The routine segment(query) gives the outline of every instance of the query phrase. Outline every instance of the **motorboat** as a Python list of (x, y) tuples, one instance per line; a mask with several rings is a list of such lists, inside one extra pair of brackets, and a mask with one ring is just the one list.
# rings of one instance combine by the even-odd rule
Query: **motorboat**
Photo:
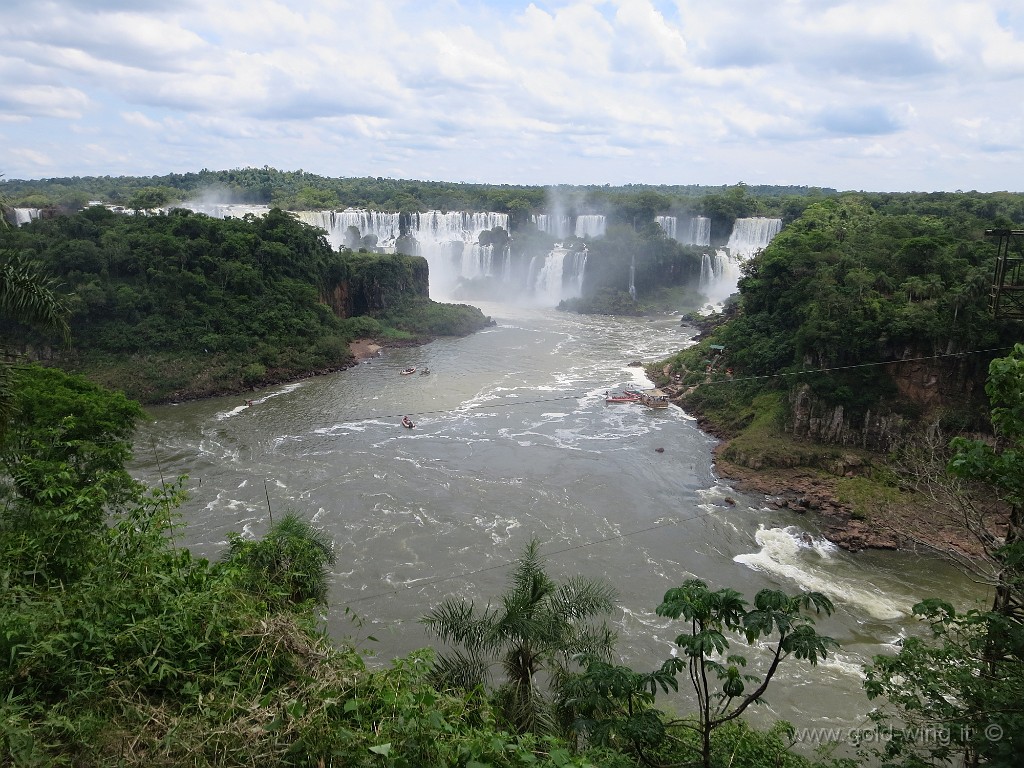
[(401, 371), (401, 375), (410, 375), (416, 372), (417, 368), (415, 366), (411, 366), (406, 368)]
[(402, 421), (402, 426), (408, 429), (414, 428), (415, 424), (410, 420), (408, 416), (403, 416)]
[(610, 395), (606, 395), (606, 403), (635, 403), (640, 401), (639, 395), (628, 393), (617, 393)]

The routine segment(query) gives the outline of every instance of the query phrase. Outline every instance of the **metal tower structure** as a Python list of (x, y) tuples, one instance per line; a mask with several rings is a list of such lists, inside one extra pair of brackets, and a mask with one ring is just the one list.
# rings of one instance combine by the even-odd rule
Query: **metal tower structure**
[(997, 238), (997, 257), (990, 297), (990, 307), (995, 318), (1024, 320), (1024, 230), (992, 229), (985, 231), (986, 236)]

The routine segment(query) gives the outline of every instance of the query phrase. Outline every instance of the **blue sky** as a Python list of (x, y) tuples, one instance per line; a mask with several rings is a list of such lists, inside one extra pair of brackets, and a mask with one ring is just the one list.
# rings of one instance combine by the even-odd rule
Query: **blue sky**
[(0, 172), (8, 178), (102, 175), (145, 175), (261, 165), (320, 174), (513, 184), (788, 184), (877, 191), (1024, 190), (1024, 4), (1018, 0), (537, 0), (319, 0), (5, 0), (0, 7)]

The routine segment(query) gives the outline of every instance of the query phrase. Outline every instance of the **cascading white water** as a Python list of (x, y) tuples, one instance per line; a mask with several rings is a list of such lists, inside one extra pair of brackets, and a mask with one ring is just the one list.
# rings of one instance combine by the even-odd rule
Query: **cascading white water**
[(558, 245), (545, 256), (535, 256), (530, 263), (527, 280), (531, 296), (541, 304), (554, 306), (564, 299), (577, 297), (581, 295), (587, 257), (587, 250), (573, 251)]
[(734, 226), (726, 247), (732, 256), (741, 260), (745, 260), (768, 245), (774, 237), (781, 229), (782, 223), (781, 219), (773, 218), (757, 217), (753, 218), (740, 218), (735, 220)]
[(20, 226), (39, 218), (40, 214), (40, 209), (36, 208), (13, 208), (16, 226)]
[(701, 246), (709, 246), (711, 233), (711, 219), (707, 217), (699, 216), (690, 219), (688, 236), (684, 243)]
[[(185, 202), (175, 207), (184, 208), (216, 218), (222, 219), (229, 218), (241, 218), (248, 214), (263, 217), (269, 212), (271, 206), (263, 205), (231, 204), (208, 204), (200, 202)], [(157, 209), (163, 212), (168, 209)]]
[[(360, 248), (364, 239), (378, 252), (393, 253), (403, 234), (410, 239), (406, 248), (427, 259), (430, 271), (430, 290), (433, 298), (449, 298), (462, 281), (491, 278), (508, 287), (509, 293), (546, 305), (555, 305), (563, 299), (580, 296), (587, 258), (586, 251), (569, 251), (558, 246), (545, 256), (534, 258), (528, 269), (524, 286), (522, 270), (514, 270), (509, 249), (479, 243), (480, 233), (500, 227), (508, 232), (509, 220), (508, 214), (493, 212), (432, 211), (409, 214), (404, 218), (398, 213), (347, 208), (341, 211), (305, 211), (293, 212), (301, 222), (324, 230), (329, 244), (336, 249), (343, 247)], [(178, 206), (217, 218), (267, 215), (270, 206), (189, 203)], [(575, 228), (591, 238), (604, 233), (605, 217), (598, 215), (577, 216)], [(571, 217), (539, 214), (533, 217), (538, 227), (571, 230)]]
[(781, 229), (782, 223), (781, 219), (762, 218), (737, 218), (725, 249), (716, 251), (714, 255), (704, 254), (701, 273), (700, 290), (706, 296), (713, 307), (719, 305), (729, 296), (735, 292), (741, 272), (742, 263), (767, 246)]
[(575, 227), (575, 235), (579, 238), (585, 238), (604, 237), (606, 230), (606, 219), (604, 215), (593, 214), (577, 215)]
[(566, 239), (572, 230), (572, 224), (571, 217), (565, 215), (547, 214), (534, 214), (530, 219), (538, 229), (559, 239)]
[(635, 303), (637, 295), (635, 284), (635, 276), (636, 256), (634, 252), (632, 256), (629, 274), (629, 283), (628, 292)]
[(328, 241), (334, 249), (356, 246), (350, 238), (350, 227), (355, 227), (361, 237), (372, 235), (377, 237), (376, 248), (393, 251), (396, 241), (400, 235), (398, 212), (386, 212), (361, 209), (347, 209), (342, 211), (304, 211), (296, 212), (300, 221), (324, 229), (327, 233)]
[(705, 246), (710, 245), (711, 220), (706, 217), (694, 217), (686, 220), (685, 234), (681, 236), (678, 218), (674, 216), (656, 216), (655, 221), (665, 232), (667, 237), (686, 245), (694, 245)]
[(729, 254), (723, 249), (718, 249), (712, 253), (703, 253), (699, 286), (700, 293), (705, 296), (712, 307), (720, 305), (735, 291), (740, 275), (740, 264), (737, 260), (730, 258)]

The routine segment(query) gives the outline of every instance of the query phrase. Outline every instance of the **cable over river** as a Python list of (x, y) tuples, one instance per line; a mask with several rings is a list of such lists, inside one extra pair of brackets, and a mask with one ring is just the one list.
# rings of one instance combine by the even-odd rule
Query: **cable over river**
[[(620, 593), (616, 622), (621, 660), (639, 670), (653, 669), (676, 650), (672, 641), (683, 628), (653, 613), (665, 591), (693, 577), (752, 596), (761, 588), (821, 590), (836, 603), (837, 613), (818, 622), (819, 631), (837, 638), (842, 648), (816, 669), (796, 661), (783, 668), (755, 716), (762, 724), (781, 717), (800, 727), (860, 727), (870, 706), (862, 692), (860, 667), (874, 654), (892, 651), (902, 635), (922, 631), (909, 616), (912, 605), (923, 597), (942, 596), (961, 607), (983, 604), (986, 594), (941, 560), (911, 553), (841, 551), (820, 536), (812, 518), (772, 507), (765, 498), (740, 494), (716, 476), (710, 451), (716, 442), (677, 406), (655, 410), (636, 404), (605, 404), (605, 391), (652, 384), (630, 362), (659, 360), (690, 344), (693, 331), (680, 325), (679, 317), (624, 318), (480, 304), (498, 324), (468, 337), (438, 340), (421, 347), (390, 350), (349, 370), (248, 394), (148, 409), (153, 419), (139, 431), (133, 473), (152, 484), (186, 473), (191, 493), (176, 537), (198, 555), (217, 559), (230, 532), (259, 537), (274, 518), (291, 511), (311, 520), (334, 539), (337, 557), (326, 624), (335, 638), (353, 637), (383, 662), (433, 642), (416, 621), (443, 598), (457, 596), (485, 604), (503, 592), (512, 562), (532, 536), (538, 537), (556, 581), (578, 574), (610, 580)], [(429, 368), (429, 375), (399, 375), (411, 366)], [(688, 708), (684, 682), (676, 708)], [(402, 415), (409, 415), (416, 428), (402, 428)], [(736, 649), (756, 658), (758, 649)], [(346, 608), (363, 619), (358, 627)]]

